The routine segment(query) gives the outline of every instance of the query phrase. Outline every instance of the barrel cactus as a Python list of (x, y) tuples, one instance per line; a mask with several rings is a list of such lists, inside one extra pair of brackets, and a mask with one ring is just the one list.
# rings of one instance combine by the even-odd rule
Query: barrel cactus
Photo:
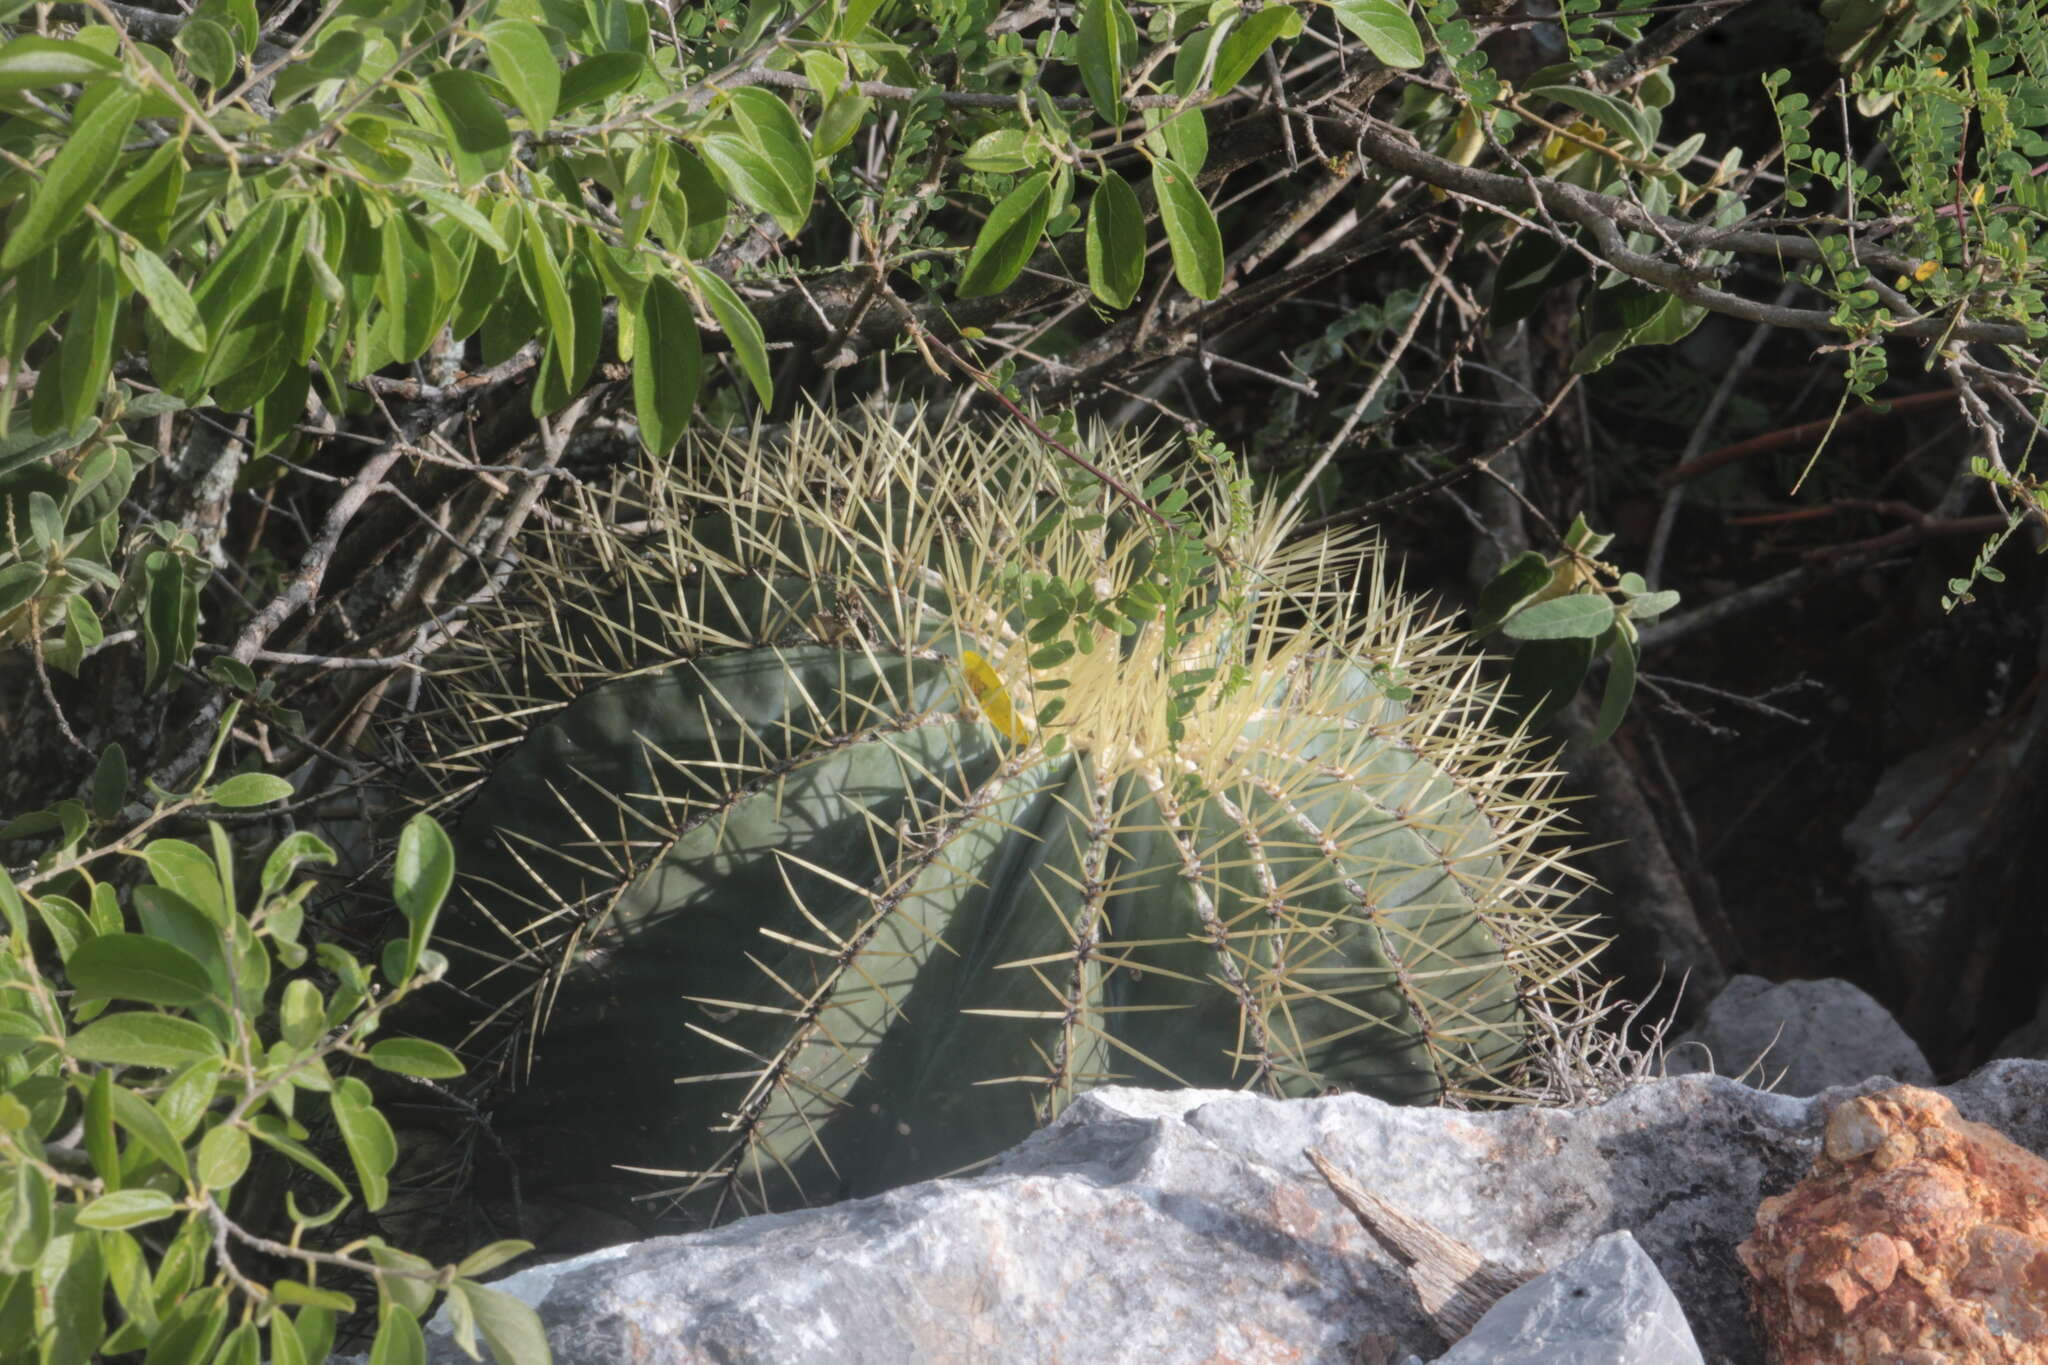
[(1548, 773), (1501, 727), (1475, 657), (1388, 582), (1362, 532), (1291, 535), (1222, 453), (1203, 446), (1174, 468), (1133, 440), (1096, 440), (1086, 473), (1028, 430), (993, 433), (811, 415), (776, 433), (685, 446), (534, 534), (525, 565), (440, 678), (430, 767), (453, 804), (460, 883), (442, 923), (475, 1050), (496, 1044), (518, 1075), (516, 1105), (545, 1116), (580, 1154), (669, 1173), (705, 1216), (853, 1193), (966, 1167), (1014, 1142), (1082, 1091), (1106, 1083), (1246, 1087), (1283, 1096), (1352, 1088), (1405, 1103), (1515, 1094), (1537, 1024), (1567, 1008), (1591, 943), (1567, 904), (1577, 884), (1544, 836), (1559, 815)]

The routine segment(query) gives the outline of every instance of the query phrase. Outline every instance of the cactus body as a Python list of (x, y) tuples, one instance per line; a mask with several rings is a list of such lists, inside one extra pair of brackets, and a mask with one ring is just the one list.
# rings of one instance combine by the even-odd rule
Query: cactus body
[[(1080, 1091), (1108, 1081), (1245, 1087), (1288, 1096), (1349, 1087), (1404, 1102), (1453, 1101), (1513, 1087), (1532, 1023), (1585, 952), (1553, 860), (1532, 847), (1556, 811), (1517, 741), (1496, 733), (1473, 666), (1380, 580), (1361, 541), (1326, 537), (1287, 544), (1263, 507), (1234, 522), (1244, 609), (1165, 654), (1163, 624), (1102, 626), (1092, 647), (1055, 660), (1020, 633), (1014, 565), (1097, 586), (1104, 601), (1152, 564), (1153, 528), (1103, 492), (1099, 526), (1079, 508), (1048, 536), (1041, 521), (1063, 471), (1034, 443), (844, 426), (817, 417), (798, 424), (779, 451), (707, 449), (645, 476), (631, 496), (639, 528), (618, 534), (619, 507), (592, 502), (583, 527), (541, 537), (533, 568), (447, 686), (442, 772), (473, 781), (455, 836), (466, 904), (442, 917), (473, 1001), (494, 1012), (477, 1037), (519, 1036), (529, 1104), (589, 1119), (606, 1160), (681, 1172), (721, 1210), (859, 1192), (972, 1164), (1014, 1141)], [(1242, 685), (1203, 688), (1172, 740), (1165, 705), (1177, 672), (1232, 663)], [(1130, 447), (1098, 454), (1131, 487), (1153, 469)], [(1215, 491), (1212, 533), (1232, 530), (1224, 490)]]

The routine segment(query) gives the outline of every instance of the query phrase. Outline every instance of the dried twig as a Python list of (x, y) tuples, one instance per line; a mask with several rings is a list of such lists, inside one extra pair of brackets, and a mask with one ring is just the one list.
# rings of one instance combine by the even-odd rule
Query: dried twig
[(1314, 1147), (1303, 1152), (1339, 1199), (1386, 1251), (1406, 1269), (1424, 1310), (1448, 1344), (1466, 1336), (1494, 1303), (1532, 1277), (1489, 1260), (1470, 1247), (1413, 1216), (1354, 1181)]

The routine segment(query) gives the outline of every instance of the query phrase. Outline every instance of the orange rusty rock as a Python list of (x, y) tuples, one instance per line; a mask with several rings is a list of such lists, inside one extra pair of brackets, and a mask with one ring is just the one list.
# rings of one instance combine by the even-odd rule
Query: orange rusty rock
[(1828, 1115), (1822, 1148), (1810, 1177), (1789, 1192), (1762, 1200), (1753, 1236), (1737, 1250), (1751, 1277), (1752, 1296), (1774, 1365), (2048, 1365), (2048, 1164), (1990, 1128), (1961, 1119), (1949, 1100), (1929, 1090), (1903, 1087), (1841, 1103)]

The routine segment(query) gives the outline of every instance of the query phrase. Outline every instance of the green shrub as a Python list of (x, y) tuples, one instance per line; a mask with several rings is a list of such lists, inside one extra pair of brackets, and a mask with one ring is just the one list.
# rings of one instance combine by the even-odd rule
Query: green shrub
[[(326, 1246), (320, 1233), (356, 1200), (372, 1212), (385, 1203), (397, 1145), (358, 1068), (429, 1079), (459, 1076), (463, 1067), (445, 1048), (420, 1038), (377, 1036), (386, 1012), (446, 968), (429, 939), (455, 869), (449, 839), (431, 817), (417, 817), (402, 832), (393, 869), (392, 896), (407, 925), (374, 972), (331, 942), (308, 943), (301, 865), (335, 860), (330, 846), (307, 832), (283, 837), (251, 879), (217, 820), (196, 843), (160, 832), (208, 807), (262, 807), (291, 794), (285, 781), (247, 772), (178, 796), (160, 793), (144, 819), (110, 835), (125, 799), (126, 767), (113, 747), (94, 782), (94, 813), (76, 801), (12, 822), (0, 836), (55, 835), (28, 872), (0, 880), (0, 1340), (0, 1358), (56, 1365), (129, 1354), (152, 1365), (321, 1362), (366, 1288), (375, 1294), (377, 1359), (423, 1360), (421, 1321), (440, 1292), (472, 1356), (478, 1328), (499, 1362), (545, 1363), (549, 1350), (532, 1309), (472, 1279), (529, 1249), (525, 1242), (501, 1241), (441, 1268), (370, 1237)], [(271, 1210), (243, 1208), (252, 1162), (287, 1162), (325, 1187), (309, 1208), (289, 1193), (276, 1228), (251, 1223)], [(353, 1181), (339, 1173), (310, 1139), (327, 1119), (339, 1133)], [(128, 886), (121, 873), (138, 864), (146, 874)]]

